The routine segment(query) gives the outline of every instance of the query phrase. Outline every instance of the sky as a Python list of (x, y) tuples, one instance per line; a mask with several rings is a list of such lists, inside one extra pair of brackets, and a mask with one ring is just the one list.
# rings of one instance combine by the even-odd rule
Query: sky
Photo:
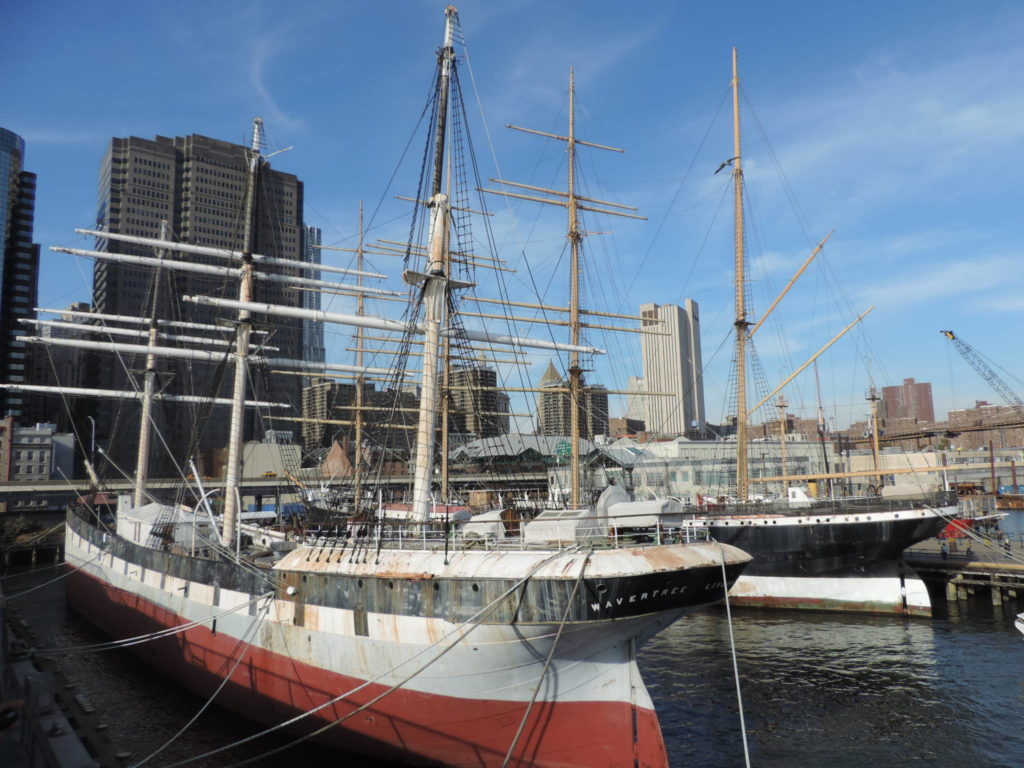
[[(726, 411), (733, 314), (733, 219), (729, 174), (713, 171), (733, 154), (730, 83), (732, 46), (739, 52), (750, 296), (756, 320), (818, 242), (833, 231), (822, 253), (755, 339), (769, 390), (871, 304), (873, 312), (818, 360), (822, 398), (836, 427), (865, 418), (865, 389), (910, 379), (932, 382), (937, 416), (980, 400), (1001, 401), (938, 331), (949, 327), (988, 358), (1015, 391), (1024, 392), (1019, 351), (1024, 319), (1020, 198), (1024, 145), (1024, 6), (1011, 2), (650, 2), (475, 0), (458, 4), (465, 46), (456, 48), (480, 175), (564, 189), (566, 172), (564, 145), (504, 128), (509, 123), (560, 134), (566, 133), (569, 67), (576, 73), (578, 137), (626, 151), (579, 150), (581, 195), (636, 206), (646, 221), (586, 215), (584, 305), (634, 315), (642, 302), (677, 303), (688, 297), (700, 303), (708, 421), (720, 422)], [(39, 175), (34, 239), (43, 246), (39, 305), (53, 307), (90, 299), (91, 263), (45, 250), (52, 246), (90, 247), (74, 230), (95, 221), (97, 170), (111, 137), (201, 134), (246, 144), (253, 116), (264, 117), (269, 151), (293, 147), (270, 162), (305, 182), (306, 223), (323, 228), (325, 244), (353, 246), (360, 200), (366, 208), (369, 240), (407, 235), (409, 206), (393, 196), (414, 194), (423, 144), (413, 133), (422, 112), (443, 30), (443, 3), (412, 0), (365, 2), (54, 2), (11, 4), (0, 32), (0, 125), (26, 139), (26, 169)], [(518, 270), (506, 276), (507, 292), (520, 301), (567, 304), (564, 210), (490, 198), (496, 254)], [(642, 370), (638, 335), (594, 333), (588, 339), (610, 353), (594, 360), (587, 379), (618, 390)], [(817, 401), (811, 371), (785, 390), (793, 412), (811, 417)], [(340, 357), (348, 330), (330, 330), (329, 347)], [(533, 354), (527, 378), (536, 381), (549, 358)], [(397, 263), (382, 258), (374, 265), (399, 282)], [(537, 324), (521, 323), (515, 331), (545, 337)], [(345, 267), (349, 257), (339, 252), (324, 259)], [(615, 398), (611, 415), (622, 415), (623, 399)], [(329, 309), (351, 309), (339, 299)]]

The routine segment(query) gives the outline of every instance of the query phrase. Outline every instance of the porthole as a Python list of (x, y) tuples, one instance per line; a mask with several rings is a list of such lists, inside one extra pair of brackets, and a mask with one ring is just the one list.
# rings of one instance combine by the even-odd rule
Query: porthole
[(387, 584), (387, 585), (389, 589), (393, 589), (394, 587), (394, 583), (391, 581), (390, 580)]
[(439, 591), (439, 583), (435, 582), (434, 581), (433, 587), (434, 591)]
[(361, 579), (360, 578), (357, 582), (357, 586), (360, 588), (364, 587), (363, 586), (363, 580)]
[(604, 584), (598, 584), (596, 587), (596, 591), (600, 594), (607, 592), (608, 587)]
[(479, 591), (479, 587), (476, 583), (472, 584), (472, 589), (474, 592), (478, 592)]

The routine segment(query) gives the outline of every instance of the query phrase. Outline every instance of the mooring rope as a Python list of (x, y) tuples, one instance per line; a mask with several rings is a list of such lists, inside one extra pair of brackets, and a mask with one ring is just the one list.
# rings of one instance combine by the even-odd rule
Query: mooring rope
[[(243, 636), (236, 645), (236, 649), (242, 648), (231, 668), (220, 684), (193, 717), (162, 745), (137, 763), (133, 764), (130, 768), (138, 768), (148, 762), (181, 736), (187, 729), (191, 727), (213, 702), (232, 677), (248, 651), (252, 646), (251, 639), (259, 628), (274, 602), (269, 599), (254, 621), (250, 625)], [(274, 593), (268, 593), (260, 598), (270, 596)]]
[(68, 565), (66, 561), (62, 564), (68, 568), (65, 572), (54, 578), (30, 588), (6, 597), (6, 600), (10, 601), (31, 593), (50, 585), (67, 577), (73, 572), (80, 570), (91, 564), (100, 557), (108, 552), (101, 549), (90, 558), (79, 565)]
[(562, 555), (578, 550), (579, 546), (553, 553), (532, 567), (527, 574), (486, 606), (452, 630), (411, 657), (353, 688), (287, 720), (244, 738), (201, 754), (162, 767), (174, 768), (213, 756), (285, 728), (339, 702), (390, 675), (396, 670), (424, 655), (454, 636), (459, 635), (446, 647), (412, 673), (380, 694), (351, 712), (309, 733), (303, 735), (282, 746), (232, 765), (228, 768), (235, 768), (276, 754), (314, 737), (360, 713), (401, 687), (428, 668), (451, 650), (496, 609), (500, 604), (534, 576), (541, 568)]
[(234, 607), (207, 617), (142, 635), (111, 641), (81, 646), (74, 646), (55, 648), (33, 649), (33, 653), (37, 655), (48, 656), (56, 654), (86, 653), (99, 652), (129, 647), (147, 642), (172, 636), (192, 628), (212, 622), (224, 616), (229, 615), (256, 603), (260, 600), (274, 595), (274, 592), (267, 592)]
[(730, 645), (736, 690), (745, 763), (746, 768), (750, 768), (750, 758), (745, 721), (740, 678), (732, 623), (731, 610), (728, 593), (729, 589), (726, 568), (726, 560), (724, 548), (720, 542), (718, 542), (721, 555), (721, 565), (723, 581), (724, 602), (726, 608)]
[(509, 763), (530, 715), (542, 684), (545, 679), (555, 651), (582, 583), (585, 569), (592, 554), (592, 549), (585, 556), (571, 595), (564, 612), (556, 634), (546, 659), (536, 686), (535, 686), (530, 700), (503, 761), (502, 768), (506, 768)]

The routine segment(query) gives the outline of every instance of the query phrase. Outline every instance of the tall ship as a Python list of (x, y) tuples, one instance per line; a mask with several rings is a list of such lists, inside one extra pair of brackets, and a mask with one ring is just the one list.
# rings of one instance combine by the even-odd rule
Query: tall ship
[[(758, 482), (781, 483), (784, 492), (774, 499), (753, 492), (748, 466), (750, 417), (871, 310), (866, 310), (765, 397), (749, 407), (747, 359), (753, 336), (795, 280), (795, 276), (755, 324), (747, 303), (745, 259), (743, 155), (741, 151), (737, 52), (734, 48), (732, 77), (733, 135), (732, 158), (721, 167), (731, 165), (735, 223), (735, 482), (727, 496), (694, 509), (665, 499), (664, 512), (686, 531), (707, 530), (714, 540), (735, 545), (754, 557), (729, 593), (733, 604), (754, 607), (846, 611), (931, 616), (931, 602), (924, 582), (901, 561), (901, 554), (909, 546), (937, 535), (957, 513), (956, 492), (940, 492), (888, 498), (884, 494), (878, 453), (877, 397), (871, 397), (873, 449), (878, 482), (875, 495), (863, 497), (816, 497), (807, 481), (825, 481), (848, 476), (840, 473), (811, 476), (758, 477)], [(824, 422), (819, 407), (819, 429), (824, 440)], [(801, 268), (801, 272), (820, 250), (822, 242)], [(833, 488), (832, 482), (821, 482), (817, 488)], [(785, 437), (782, 433), (781, 451), (785, 451)], [(626, 512), (628, 507), (611, 507)]]
[[(722, 599), (750, 560), (749, 555), (700, 531), (668, 541), (656, 523), (642, 539), (610, 535), (609, 497), (592, 507), (575, 505), (515, 523), (495, 514), (462, 523), (434, 495), (437, 419), (445, 408), (438, 395), (447, 343), (457, 341), (564, 352), (574, 356), (601, 353), (578, 339), (578, 321), (568, 343), (466, 328), (457, 315), (458, 298), (472, 283), (453, 273), (452, 222), (462, 204), (452, 200), (450, 118), (456, 75), (457, 12), (449, 6), (437, 62), (430, 145), (424, 156), (426, 247), (405, 252), (410, 310), (399, 320), (254, 302), (254, 284), (271, 266), (284, 271), (273, 278), (296, 287), (325, 288), (307, 275), (311, 265), (253, 253), (254, 201), (265, 166), (259, 119), (254, 125), (245, 196), (243, 247), (238, 251), (98, 231), (94, 236), (155, 249), (155, 257), (93, 251), (86, 255), (152, 269), (212, 271), (238, 284), (237, 297), (185, 296), (184, 301), (237, 312), (230, 363), (231, 397), (207, 403), (231, 411), (222, 500), (185, 456), (189, 495), (170, 502), (147, 484), (146, 463), (152, 440), (148, 410), (158, 396), (155, 371), (162, 355), (206, 361), (211, 352), (163, 346), (154, 313), (146, 344), (95, 344), (148, 359), (136, 397), (142, 403), (141, 433), (134, 494), (120, 497), (114, 515), (84, 505), (68, 510), (65, 546), (69, 605), (114, 638), (147, 638), (132, 648), (150, 664), (210, 700), (266, 726), (368, 755), (411, 763), (471, 766), (665, 766), (669, 763), (652, 701), (637, 670), (637, 651), (644, 641), (692, 609)], [(276, 405), (247, 399), (247, 387), (256, 363), (287, 369), (290, 361), (262, 350), (254, 326), (277, 317), (301, 318), (396, 334), (422, 351), (411, 498), (402, 516), (396, 515), (368, 479), (350, 497), (352, 516), (332, 532), (287, 537), (242, 522), (242, 449), (246, 411)], [(358, 362), (347, 370), (358, 375), (381, 373)], [(578, 199), (570, 187), (570, 210)]]
[[(788, 285), (755, 324), (746, 301), (743, 210), (743, 176), (739, 124), (739, 78), (736, 49), (732, 50), (733, 156), (731, 160), (735, 225), (735, 410), (736, 440), (734, 493), (723, 504), (708, 506), (684, 515), (681, 523), (685, 529), (707, 529), (714, 540), (737, 546), (755, 557), (729, 592), (732, 603), (745, 606), (931, 615), (931, 601), (924, 583), (900, 558), (906, 548), (936, 536), (956, 513), (956, 493), (942, 492), (911, 497), (885, 498), (879, 462), (877, 397), (871, 397), (873, 456), (879, 481), (870, 497), (816, 498), (809, 490), (806, 480), (829, 480), (843, 475), (761, 478), (761, 482), (781, 481), (785, 493), (776, 500), (754, 499), (749, 469), (751, 415), (863, 318), (872, 307), (865, 311), (759, 402), (749, 408), (747, 361), (752, 338), (793, 281)], [(819, 429), (823, 435), (823, 420), (819, 416)], [(786, 450), (783, 433), (780, 450)], [(834, 487), (828, 481), (818, 487)]]

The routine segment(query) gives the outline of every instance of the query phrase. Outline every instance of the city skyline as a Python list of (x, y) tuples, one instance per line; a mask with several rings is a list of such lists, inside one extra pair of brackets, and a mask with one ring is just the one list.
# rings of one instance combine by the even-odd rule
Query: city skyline
[[(936, 417), (980, 399), (998, 402), (985, 383), (951, 354), (938, 329), (950, 327), (999, 363), (1021, 321), (1023, 289), (1010, 220), (1022, 140), (1015, 73), (1024, 61), (1024, 11), (1008, 4), (971, 8), (944, 1), (920, 9), (873, 2), (851, 8), (799, 3), (781, 11), (741, 2), (733, 9), (686, 8), (655, 2), (624, 15), (615, 3), (577, 4), (560, 5), (460, 3), (472, 65), (463, 69), (464, 87), (478, 86), (489, 131), (474, 131), (483, 158), (488, 134), (506, 177), (558, 188), (565, 182), (562, 148), (500, 129), (507, 122), (564, 133), (567, 68), (576, 66), (580, 136), (628, 149), (623, 157), (588, 151), (582, 156), (581, 193), (639, 206), (649, 223), (592, 221), (587, 246), (586, 298), (595, 308), (633, 312), (641, 302), (678, 303), (684, 293), (702, 304), (708, 421), (723, 420), (730, 351), (718, 351), (731, 326), (731, 228), (726, 175), (712, 173), (731, 153), (731, 131), (725, 99), (731, 45), (739, 47), (744, 123), (744, 167), (750, 192), (749, 259), (755, 317), (825, 233), (836, 230), (824, 252), (757, 339), (770, 386), (872, 303), (876, 311), (819, 360), (824, 401), (837, 426), (864, 418), (866, 386), (891, 386), (910, 376), (933, 383)], [(252, 115), (266, 117), (271, 151), (296, 146), (273, 162), (308, 183), (306, 222), (322, 230), (325, 244), (354, 245), (358, 200), (367, 199), (370, 237), (395, 237), (406, 209), (390, 197), (410, 191), (411, 182), (381, 193), (421, 106), (424, 78), (410, 77), (437, 47), (443, 3), (404, 3), (405, 14), (382, 14), (358, 4), (292, 9), (270, 1), (243, 13), (242, 5), (133, 8), (132, 14), (96, 14), (75, 4), (57, 2), (56, 13), (25, 5), (11, 14), (9, 57), (19, 63), (19, 76), (0, 85), (0, 124), (27, 139), (26, 166), (39, 175), (35, 240), (43, 245), (40, 304), (61, 307), (90, 296), (81, 263), (44, 251), (51, 245), (82, 246), (72, 230), (95, 221), (95, 171), (110, 137), (201, 134), (243, 143)], [(544, 300), (564, 306), (564, 220), (525, 207), (500, 210), (494, 226), (501, 254), (520, 270), (510, 285), (528, 302), (527, 284), (549, 286)], [(634, 336), (592, 340), (610, 351), (591, 378), (619, 391), (641, 370), (640, 345)], [(804, 376), (786, 392), (796, 414), (810, 415), (816, 401), (813, 377)], [(324, 342), (331, 355), (348, 344), (332, 329)], [(533, 356), (529, 379), (535, 380), (550, 358)], [(612, 414), (621, 415), (625, 399), (613, 397)], [(346, 77), (368, 65), (373, 78)], [(349, 46), (327, 45), (340, 31)], [(92, 34), (89, 50), (71, 44)], [(395, 273), (383, 259), (372, 267)]]

